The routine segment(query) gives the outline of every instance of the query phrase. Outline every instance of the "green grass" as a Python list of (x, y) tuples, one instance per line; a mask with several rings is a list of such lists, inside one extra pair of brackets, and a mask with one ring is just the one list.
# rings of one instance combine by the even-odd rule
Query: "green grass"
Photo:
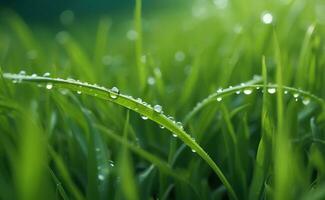
[[(135, 0), (134, 15), (93, 18), (84, 22), (82, 18), (77, 18), (73, 24), (51, 26), (36, 24), (27, 24), (16, 13), (4, 9), (0, 11), (0, 161), (0, 199), (204, 199), (325, 199), (325, 192), (325, 91), (324, 16), (316, 10), (321, 8), (321, 2), (315, 1), (307, 3), (301, 0), (264, 2), (255, 0), (247, 2), (232, 0), (225, 9), (217, 8), (213, 1), (193, 1), (184, 6), (166, 10), (145, 10), (140, 0)], [(261, 15), (266, 11), (273, 14), (273, 22), (267, 25), (261, 21)], [(130, 34), (136, 33), (136, 38), (130, 38)]]

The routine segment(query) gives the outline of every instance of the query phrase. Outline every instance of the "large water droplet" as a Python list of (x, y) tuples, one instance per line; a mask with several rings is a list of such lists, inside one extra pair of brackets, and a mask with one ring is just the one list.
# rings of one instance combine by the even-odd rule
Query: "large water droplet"
[(155, 112), (160, 113), (162, 112), (162, 106), (159, 105), (155, 105), (153, 109), (154, 109)]
[(22, 70), (19, 72), (19, 75), (26, 75), (26, 71)]
[(112, 87), (110, 90), (111, 94), (110, 92), (110, 96), (112, 99), (116, 99), (118, 97), (119, 93), (119, 89), (116, 87)]
[(47, 83), (46, 85), (46, 89), (48, 89), (49, 90), (53, 88), (53, 84), (51, 83)]
[(250, 95), (251, 94), (253, 90), (251, 89), (244, 89), (243, 93), (247, 95)]
[(273, 94), (276, 93), (276, 88), (268, 88), (267, 91), (269, 94)]

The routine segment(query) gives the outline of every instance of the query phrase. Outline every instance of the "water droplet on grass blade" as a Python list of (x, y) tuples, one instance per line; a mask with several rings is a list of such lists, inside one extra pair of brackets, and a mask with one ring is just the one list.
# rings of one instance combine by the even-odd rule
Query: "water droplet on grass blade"
[(304, 105), (308, 105), (310, 103), (310, 99), (307, 97), (305, 97), (302, 101), (302, 102)]
[(110, 89), (110, 96), (112, 99), (116, 99), (118, 97), (119, 93), (119, 89), (116, 87), (114, 87)]
[(267, 91), (269, 94), (273, 94), (276, 93), (276, 88), (268, 88)]
[(143, 115), (141, 115), (141, 117), (143, 120), (147, 120), (149, 118), (147, 116)]
[(250, 95), (253, 91), (252, 89), (244, 89), (243, 93), (246, 95)]
[(218, 102), (222, 101), (222, 97), (217, 97), (217, 99), (216, 99)]
[(299, 94), (298, 93), (294, 93), (293, 96), (294, 98), (298, 98), (299, 96)]
[(197, 152), (193, 149), (190, 150), (194, 153)]
[(78, 94), (82, 94), (82, 92), (78, 90), (77, 93)]
[(105, 179), (104, 175), (100, 174), (98, 174), (98, 179), (102, 181)]
[(155, 112), (160, 113), (162, 112), (162, 106), (159, 105), (155, 105), (153, 109), (154, 109)]
[(239, 90), (235, 92), (237, 95), (241, 93), (241, 91)]
[(180, 122), (176, 122), (176, 124), (182, 131), (183, 129), (183, 124)]
[(51, 73), (47, 72), (43, 74), (43, 77), (49, 77), (51, 75), (49, 74)]
[(19, 72), (19, 75), (26, 75), (26, 71), (22, 70)]
[(178, 136), (176, 134), (172, 134), (172, 136), (176, 138)]
[(46, 89), (48, 89), (49, 90), (53, 88), (53, 84), (51, 83), (47, 83), (46, 85)]

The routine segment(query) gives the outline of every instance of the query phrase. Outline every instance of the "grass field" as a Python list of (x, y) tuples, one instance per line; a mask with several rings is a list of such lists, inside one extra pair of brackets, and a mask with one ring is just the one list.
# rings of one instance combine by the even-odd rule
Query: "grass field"
[(42, 199), (124, 199), (129, 200), (160, 199), (196, 200), (225, 199), (255, 200), (262, 199), (290, 200), (303, 199), (325, 199), (325, 4), (322, 0), (306, 1), (302, 0), (250, 1), (232, 0), (197, 0), (166, 9), (144, 10), (140, 0), (133, 1), (134, 12), (111, 16), (83, 17), (74, 16), (72, 11), (64, 11), (55, 23), (28, 23), (15, 12), (4, 8), (0, 12), (0, 200), (15, 199), (29, 200)]

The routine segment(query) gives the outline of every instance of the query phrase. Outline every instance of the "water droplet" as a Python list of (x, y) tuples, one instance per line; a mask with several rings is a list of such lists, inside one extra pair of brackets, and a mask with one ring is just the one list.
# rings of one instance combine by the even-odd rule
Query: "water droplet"
[(102, 181), (105, 179), (105, 176), (101, 174), (98, 174), (98, 179)]
[(82, 94), (82, 92), (78, 90), (77, 93), (78, 94)]
[(308, 105), (310, 103), (310, 99), (307, 97), (305, 97), (302, 101), (302, 102), (304, 105)]
[(268, 88), (267, 90), (269, 94), (273, 94), (276, 93), (276, 88)]
[(244, 89), (243, 93), (247, 95), (250, 95), (251, 94), (253, 90), (251, 89)]
[(53, 88), (53, 84), (51, 83), (47, 83), (46, 85), (46, 89), (48, 89), (49, 90)]
[(260, 88), (261, 87), (257, 86), (256, 89), (259, 90)]
[(162, 112), (162, 106), (159, 105), (155, 105), (153, 109), (154, 109), (155, 112), (160, 113)]
[(190, 150), (194, 153), (197, 152), (193, 149)]
[(110, 96), (112, 99), (116, 99), (118, 97), (119, 93), (119, 89), (116, 87), (114, 87), (110, 89), (111, 94), (110, 92)]
[(183, 130), (183, 126), (181, 122), (176, 122), (176, 125), (182, 130)]
[(184, 52), (182, 51), (177, 51), (175, 54), (175, 60), (179, 62), (182, 62), (185, 58), (186, 57)]
[(222, 97), (217, 97), (217, 99), (216, 99), (218, 102), (222, 101)]
[(49, 74), (51, 73), (47, 72), (43, 74), (43, 77), (49, 77), (51, 75)]
[(32, 77), (37, 77), (37, 73), (36, 75), (35, 73), (30, 76)]
[(178, 136), (176, 134), (172, 134), (172, 136), (176, 138)]
[(295, 98), (295, 101), (298, 102), (298, 98)]
[(223, 90), (224, 89), (220, 88), (217, 90), (217, 93), (221, 93)]
[(261, 17), (261, 21), (265, 24), (271, 24), (273, 20), (273, 15), (269, 12), (266, 11), (262, 13)]
[(100, 148), (96, 148), (95, 151), (98, 152), (100, 151)]
[(241, 91), (239, 90), (235, 92), (237, 95), (241, 93)]
[(19, 72), (19, 75), (26, 75), (26, 71), (22, 70)]
[(288, 94), (288, 91), (286, 90), (285, 89), (284, 94)]
[(112, 167), (114, 167), (114, 162), (111, 160), (109, 160), (109, 165)]
[(293, 96), (294, 98), (298, 98), (299, 97), (299, 93), (294, 93)]
[(143, 120), (147, 120), (149, 118), (147, 116), (143, 115), (141, 115), (141, 117)]
[(166, 128), (162, 125), (160, 125), (158, 126), (162, 129)]

